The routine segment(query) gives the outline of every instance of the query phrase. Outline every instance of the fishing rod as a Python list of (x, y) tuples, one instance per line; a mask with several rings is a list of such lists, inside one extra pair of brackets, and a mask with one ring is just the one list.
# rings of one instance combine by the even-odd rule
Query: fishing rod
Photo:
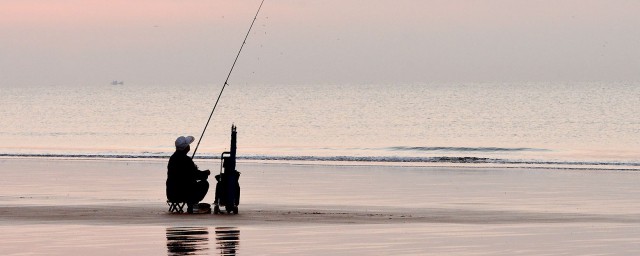
[(200, 137), (192, 155), (192, 158), (194, 158), (201, 141), (210, 122), (213, 114), (219, 101), (224, 90), (226, 86), (233, 70), (239, 57), (244, 45), (246, 44), (246, 41), (255, 22), (262, 6), (264, 2), (264, 0), (262, 0), (262, 1), (249, 28), (245, 37), (237, 54), (228, 74), (226, 79), (214, 105), (209, 117), (206, 123), (202, 133)]

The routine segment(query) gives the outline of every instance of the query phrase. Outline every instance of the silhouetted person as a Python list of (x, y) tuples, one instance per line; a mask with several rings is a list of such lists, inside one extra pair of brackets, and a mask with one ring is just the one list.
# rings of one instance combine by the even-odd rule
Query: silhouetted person
[(210, 170), (200, 171), (191, 158), (187, 154), (190, 150), (190, 145), (194, 140), (194, 136), (179, 136), (175, 142), (176, 150), (169, 160), (167, 168), (168, 168), (166, 186), (166, 193), (168, 201), (177, 202), (187, 202), (188, 209), (187, 210), (188, 213), (193, 213), (193, 206), (202, 200), (208, 192), (209, 186), (207, 179), (210, 174)]

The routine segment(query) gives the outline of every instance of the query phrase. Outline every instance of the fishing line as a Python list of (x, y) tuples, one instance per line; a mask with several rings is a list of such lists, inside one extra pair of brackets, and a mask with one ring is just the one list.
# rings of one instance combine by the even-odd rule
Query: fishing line
[(262, 1), (249, 28), (235, 59), (232, 65), (227, 77), (219, 94), (204, 128), (192, 155), (192, 158), (194, 158), (201, 141), (210, 122), (217, 105), (225, 88), (228, 83), (228, 81), (233, 70), (239, 57), (244, 45), (246, 44), (246, 41), (255, 22), (262, 6), (264, 1), (265, 0), (262, 0)]

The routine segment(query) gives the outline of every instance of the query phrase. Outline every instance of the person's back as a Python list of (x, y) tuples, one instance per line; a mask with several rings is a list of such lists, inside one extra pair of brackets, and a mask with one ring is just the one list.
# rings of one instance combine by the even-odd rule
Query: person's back
[(202, 200), (208, 191), (209, 185), (206, 180), (211, 172), (207, 171), (200, 171), (193, 161), (187, 154), (190, 149), (189, 144), (195, 139), (191, 136), (184, 137), (182, 136), (176, 140), (176, 150), (169, 160), (167, 167), (166, 194), (169, 201), (176, 202), (186, 202), (190, 207)]
[(167, 168), (167, 179), (166, 183), (167, 193), (167, 198), (171, 201), (187, 201), (190, 188), (194, 186), (198, 180), (196, 176), (199, 171), (191, 159), (187, 156), (186, 152), (176, 151), (170, 158)]

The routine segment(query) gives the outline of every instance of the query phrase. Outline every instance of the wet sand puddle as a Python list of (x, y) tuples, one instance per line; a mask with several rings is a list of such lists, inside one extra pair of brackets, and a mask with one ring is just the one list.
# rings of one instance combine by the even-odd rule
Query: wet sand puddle
[(167, 255), (173, 256), (176, 255), (206, 255), (209, 249), (208, 245), (209, 237), (208, 238), (209, 233), (207, 228), (197, 227), (171, 227), (166, 229), (167, 249)]
[[(209, 240), (210, 235), (208, 227), (170, 227), (166, 229), (167, 247), (167, 256), (192, 255), (209, 255), (216, 252), (210, 251)], [(220, 255), (236, 255), (239, 245), (239, 238), (240, 232), (237, 228), (231, 227), (215, 227), (215, 248), (218, 253), (215, 254)]]
[[(52, 224), (0, 226), (3, 255), (224, 255), (348, 255), (353, 254), (376, 255), (404, 254), (437, 255), (466, 255), (472, 252), (477, 255), (578, 255), (636, 255), (640, 253), (638, 224), (632, 223), (594, 223), (531, 223), (486, 225), (433, 223), (326, 225), (297, 225), (282, 223), (275, 225), (253, 225), (238, 227), (217, 227), (213, 226), (183, 227), (147, 226), (56, 225)], [(242, 229), (242, 247), (240, 247), (240, 235)]]
[(220, 255), (234, 255), (238, 252), (240, 240), (240, 230), (236, 228), (232, 227), (216, 227), (215, 231), (216, 239), (216, 249), (219, 250)]

